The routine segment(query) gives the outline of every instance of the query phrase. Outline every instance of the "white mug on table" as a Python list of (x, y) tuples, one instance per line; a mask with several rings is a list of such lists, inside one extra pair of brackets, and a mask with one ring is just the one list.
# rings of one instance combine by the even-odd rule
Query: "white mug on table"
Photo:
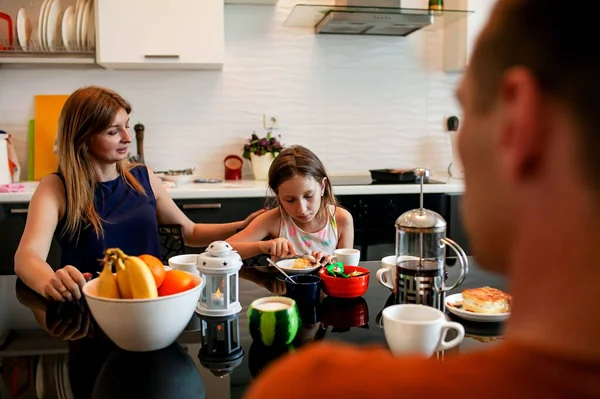
[(337, 259), (337, 261), (342, 262), (343, 265), (350, 266), (358, 266), (360, 261), (360, 250), (355, 249), (351, 248), (342, 248), (334, 250), (334, 255)]
[[(461, 343), (464, 338), (465, 332), (464, 327), (459, 323), (447, 321), (444, 313), (430, 306), (410, 304), (399, 304), (386, 307), (382, 313), (384, 333), (391, 352), (396, 355), (423, 355), (429, 357), (435, 352), (452, 348)], [(447, 343), (445, 340), (448, 330), (455, 330), (459, 335)]]

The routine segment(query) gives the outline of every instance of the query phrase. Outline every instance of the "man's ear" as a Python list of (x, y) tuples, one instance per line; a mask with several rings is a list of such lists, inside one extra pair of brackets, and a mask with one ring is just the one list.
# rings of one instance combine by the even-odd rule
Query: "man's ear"
[(517, 182), (528, 178), (536, 173), (539, 166), (545, 144), (547, 131), (544, 127), (543, 103), (544, 99), (538, 84), (530, 71), (521, 67), (516, 67), (508, 70), (503, 76), (499, 83), (499, 99), (498, 104), (500, 108), (501, 116), (498, 121), (500, 124), (499, 148), (502, 171), (510, 181)]

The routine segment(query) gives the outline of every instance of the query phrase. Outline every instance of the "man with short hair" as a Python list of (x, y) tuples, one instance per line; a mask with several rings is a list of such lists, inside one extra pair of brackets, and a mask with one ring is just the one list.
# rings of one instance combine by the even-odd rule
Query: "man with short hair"
[(597, 2), (586, 2), (577, 7), (555, 0), (499, 0), (478, 40), (458, 93), (464, 112), (459, 144), (465, 179), (463, 218), (475, 256), (483, 267), (507, 273), (513, 305), (502, 342), (486, 350), (446, 358), (444, 362), (414, 357), (393, 357), (388, 350), (358, 348), (332, 343), (314, 344), (271, 365), (250, 388), (247, 398), (349, 398), (476, 397), (495, 398), (539, 397), (600, 398), (600, 135), (600, 48), (595, 42), (585, 43), (597, 35)]

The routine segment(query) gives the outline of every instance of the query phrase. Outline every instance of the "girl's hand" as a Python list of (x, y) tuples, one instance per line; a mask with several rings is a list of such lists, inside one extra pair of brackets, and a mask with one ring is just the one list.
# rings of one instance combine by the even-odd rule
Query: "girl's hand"
[(260, 248), (262, 253), (269, 254), (278, 258), (286, 258), (299, 255), (293, 246), (287, 239), (283, 238), (277, 238), (267, 241), (262, 241), (260, 244)]
[(318, 263), (323, 266), (327, 265), (332, 262), (333, 256), (323, 251), (313, 251), (311, 255), (315, 258)]
[(81, 297), (81, 288), (86, 283), (86, 279), (78, 269), (72, 266), (65, 266), (65, 267), (56, 271), (53, 276), (48, 282), (44, 288), (44, 294), (47, 298), (62, 302), (66, 301), (79, 300)]

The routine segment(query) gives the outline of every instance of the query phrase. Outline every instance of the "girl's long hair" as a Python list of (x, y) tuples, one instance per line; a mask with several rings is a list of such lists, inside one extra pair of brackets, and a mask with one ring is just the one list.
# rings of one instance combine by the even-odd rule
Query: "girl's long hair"
[[(268, 179), (269, 188), (276, 194), (279, 186), (284, 182), (298, 175), (309, 177), (320, 183), (326, 177), (324, 191), (319, 210), (316, 216), (321, 220), (330, 205), (339, 206), (338, 202), (333, 193), (331, 182), (321, 161), (311, 150), (303, 146), (295, 145), (287, 148), (280, 152), (271, 165), (269, 170)], [(281, 212), (285, 212), (282, 206), (279, 206)]]
[[(129, 114), (131, 110), (131, 105), (119, 95), (109, 89), (93, 86), (80, 88), (70, 95), (62, 108), (58, 123), (57, 140), (59, 164), (58, 171), (63, 176), (66, 192), (66, 204), (65, 221), (62, 234), (68, 234), (71, 239), (82, 229), (91, 226), (99, 238), (104, 232), (99, 215), (94, 204), (94, 194), (97, 183), (96, 174), (92, 164), (89, 149), (92, 138), (110, 127), (119, 111), (123, 109)], [(139, 182), (130, 172), (131, 166), (126, 159), (117, 163), (117, 170), (128, 185), (139, 192), (145, 194), (145, 190)]]

